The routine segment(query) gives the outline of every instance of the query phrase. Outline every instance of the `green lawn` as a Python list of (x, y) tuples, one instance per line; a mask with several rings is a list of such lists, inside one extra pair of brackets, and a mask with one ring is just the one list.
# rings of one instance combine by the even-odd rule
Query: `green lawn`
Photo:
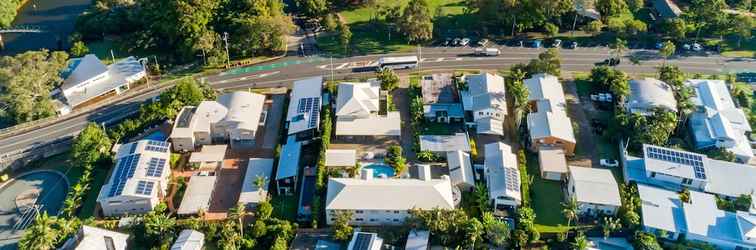
[[(405, 7), (407, 0), (385, 0), (374, 6), (365, 6), (357, 8), (344, 10), (338, 13), (349, 25), (353, 34), (351, 44), (351, 54), (366, 54), (408, 52), (414, 51), (416, 47), (408, 43), (402, 34), (396, 32), (396, 28), (384, 23), (382, 19), (374, 20), (380, 8), (401, 5)], [(434, 27), (435, 33), (446, 34), (466, 34), (466, 28), (473, 23), (474, 16), (464, 14), (464, 0), (428, 0), (432, 14), (437, 16), (434, 20)], [(318, 46), (324, 51), (336, 56), (344, 56), (345, 52), (343, 47), (339, 45), (337, 36), (324, 35), (317, 38)]]
[(532, 153), (527, 153), (528, 173), (532, 176), (533, 180), (530, 190), (532, 206), (536, 215), (535, 223), (536, 227), (539, 232), (561, 232), (566, 230), (567, 221), (561, 213), (561, 203), (563, 199), (563, 194), (559, 182), (541, 179), (540, 175), (538, 157)]
[(298, 196), (294, 195), (288, 196), (280, 195), (282, 196), (274, 196), (271, 200), (271, 204), (274, 208), (273, 213), (273, 217), (274, 217), (291, 221), (295, 221), (297, 213)]

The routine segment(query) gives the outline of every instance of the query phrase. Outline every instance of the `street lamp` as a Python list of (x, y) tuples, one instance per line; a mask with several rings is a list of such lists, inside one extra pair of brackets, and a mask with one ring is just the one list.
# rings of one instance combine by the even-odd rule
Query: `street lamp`
[(225, 47), (227, 58), (227, 68), (230, 68), (230, 58), (228, 44), (228, 32), (223, 31), (223, 39), (225, 43)]

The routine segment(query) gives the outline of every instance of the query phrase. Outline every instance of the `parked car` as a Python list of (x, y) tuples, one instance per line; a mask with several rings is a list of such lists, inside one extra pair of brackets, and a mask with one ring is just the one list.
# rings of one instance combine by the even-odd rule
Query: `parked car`
[(604, 167), (617, 167), (619, 164), (617, 160), (607, 159), (600, 159), (600, 165)]
[(542, 44), (542, 41), (537, 39), (533, 40), (531, 40), (527, 42), (527, 46), (533, 48), (540, 48)]
[(576, 49), (578, 47), (578, 43), (574, 41), (571, 41), (567, 43), (566, 47), (569, 49)]
[(459, 46), (461, 39), (459, 38), (454, 38), (452, 41), (451, 46)]
[(557, 48), (561, 47), (562, 41), (563, 40), (557, 39), (553, 41), (552, 46), (553, 48)]
[(489, 40), (487, 39), (482, 39), (480, 40), (476, 43), (480, 46), (481, 46), (485, 47), (489, 42)]
[(605, 60), (601, 62), (595, 63), (596, 66), (615, 66), (620, 64), (621, 60), (617, 58), (608, 58), (610, 59), (605, 59)]
[(497, 48), (476, 48), (474, 51), (474, 55), (479, 56), (496, 56), (500, 55), (500, 50)]
[(655, 45), (655, 49), (659, 50), (660, 49), (663, 47), (664, 43), (665, 42), (657, 42)]
[(442, 43), (441, 45), (443, 46), (447, 46), (451, 45), (452, 41), (452, 39), (450, 38), (446, 38)]
[(468, 46), (470, 42), (470, 39), (468, 38), (462, 38), (460, 41), (459, 45), (462, 46)]
[(691, 47), (691, 50), (698, 52), (703, 50), (703, 47), (698, 43), (693, 43)]

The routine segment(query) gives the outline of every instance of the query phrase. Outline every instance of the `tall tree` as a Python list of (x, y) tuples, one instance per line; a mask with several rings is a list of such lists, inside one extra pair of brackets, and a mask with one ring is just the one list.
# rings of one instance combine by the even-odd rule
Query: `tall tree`
[(679, 18), (674, 18), (672, 19), (668, 19), (665, 23), (665, 30), (668, 36), (669, 36), (679, 41), (684, 40), (685, 40), (688, 30), (687, 25), (685, 19)]
[(484, 226), (485, 230), (484, 237), (492, 244), (498, 247), (502, 247), (506, 246), (508, 241), (510, 237), (510, 229), (508, 224), (500, 220), (495, 218), (491, 212), (484, 212), (482, 218), (482, 222)]
[(75, 57), (82, 57), (89, 53), (89, 49), (83, 41), (77, 41), (75, 42), (74, 42), (70, 50), (71, 55)]
[(404, 34), (407, 35), (409, 41), (419, 43), (432, 39), (433, 33), (433, 24), (432, 19), (433, 17), (427, 0), (410, 0), (404, 10), (398, 25)]
[(733, 31), (738, 37), (737, 45), (740, 49), (742, 40), (747, 40), (751, 39), (752, 34), (752, 30), (754, 25), (752, 17), (744, 14), (739, 14), (733, 21), (732, 27)]
[(701, 31), (706, 28), (712, 28), (726, 20), (726, 14), (722, 11), (728, 8), (724, 0), (692, 0), (690, 3), (689, 9), (683, 14), (688, 22), (695, 27), (696, 33), (696, 40), (699, 39)]
[(552, 75), (559, 77), (561, 76), (561, 58), (559, 50), (555, 48), (549, 48), (544, 52), (539, 54), (537, 59), (531, 60), (527, 66), (528, 75), (532, 75), (540, 73), (544, 73)]
[(60, 239), (60, 231), (55, 224), (56, 224), (56, 218), (48, 216), (47, 212), (43, 212), (42, 214), (37, 214), (33, 224), (28, 228), (25, 231), (19, 242), (19, 249), (53, 250)]
[(72, 156), (75, 162), (83, 167), (91, 165), (102, 159), (104, 159), (109, 155), (110, 149), (112, 146), (112, 142), (103, 129), (96, 123), (89, 123), (80, 133), (75, 139), (72, 148)]
[(507, 87), (506, 85), (507, 93), (511, 95), (513, 108), (512, 109), (514, 113), (514, 127), (519, 128), (521, 124), (523, 117), (528, 111), (528, 102), (529, 92), (528, 88), (524, 84), (524, 79), (527, 73), (522, 69), (526, 66), (522, 65), (518, 67), (513, 66), (510, 70), (510, 72), (506, 79)]
[(627, 4), (625, 0), (596, 0), (596, 9), (600, 12), (601, 16), (604, 21), (608, 20), (607, 18), (611, 17), (615, 17), (629, 12)]
[(176, 226), (176, 219), (169, 216), (166, 211), (167, 207), (164, 203), (160, 203), (151, 211), (143, 216), (143, 221), (147, 238), (154, 242), (158, 242), (161, 245), (167, 242), (172, 242), (174, 237), (174, 230)]
[(577, 220), (579, 215), (579, 210), (577, 202), (577, 201), (574, 197), (565, 202), (562, 203), (562, 213), (568, 221), (567, 226), (568, 227), (570, 227), (573, 220)]
[(379, 71), (379, 72), (377, 76), (378, 80), (380, 80), (381, 84), (381, 89), (385, 90), (390, 92), (398, 88), (399, 84), (399, 78), (397, 74), (390, 68), (384, 68)]
[(352, 35), (350, 28), (346, 22), (342, 20), (337, 27), (337, 29), (339, 36), (339, 42), (342, 46), (344, 50), (344, 54), (348, 54), (350, 43), (351, 43)]
[(612, 53), (616, 59), (620, 59), (624, 55), (627, 50), (627, 43), (626, 41), (619, 38), (617, 38), (610, 46), (611, 50), (612, 48)]
[(20, 0), (6, 0), (4, 1), (0, 1), (0, 28), (9, 27), (15, 18), (17, 13), (17, 9), (19, 8)]
[(574, 240), (575, 241), (570, 244), (572, 249), (575, 250), (584, 250), (588, 248), (588, 241), (585, 235), (581, 232), (579, 232), (577, 236), (575, 236)]
[(334, 233), (334, 239), (341, 241), (345, 241), (349, 239), (352, 235), (353, 229), (349, 224), (352, 218), (352, 213), (349, 211), (343, 211), (341, 212), (337, 212), (335, 216), (333, 227)]
[(621, 224), (618, 218), (616, 218), (607, 216), (602, 219), (602, 223), (601, 225), (604, 238), (605, 239), (609, 238), (610, 234), (615, 231), (620, 229), (622, 225)]
[(54, 52), (50, 53), (46, 50), (31, 51), (16, 55), (12, 57), (8, 56), (0, 58), (0, 103), (5, 104), (0, 107), (0, 115), (17, 123), (22, 123), (55, 115), (55, 107), (50, 96), (52, 89), (59, 86), (63, 80), (59, 74), (66, 66), (68, 55), (63, 52)]
[(325, 16), (328, 12), (328, 1), (324, 0), (296, 0), (295, 2), (297, 6), (301, 13), (310, 18), (320, 18)]
[(668, 58), (673, 55), (676, 49), (675, 45), (671, 41), (667, 41), (663, 43), (661, 49), (660, 48), (659, 53), (664, 59), (664, 64), (666, 64)]

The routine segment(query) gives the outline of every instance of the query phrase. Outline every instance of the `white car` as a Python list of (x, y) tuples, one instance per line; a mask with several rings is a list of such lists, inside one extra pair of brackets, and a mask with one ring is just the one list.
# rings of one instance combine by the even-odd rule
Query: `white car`
[(470, 39), (468, 38), (462, 38), (459, 44), (461, 46), (465, 46), (469, 45), (470, 41)]
[(619, 164), (617, 160), (605, 159), (600, 159), (600, 165), (604, 167), (617, 167)]

